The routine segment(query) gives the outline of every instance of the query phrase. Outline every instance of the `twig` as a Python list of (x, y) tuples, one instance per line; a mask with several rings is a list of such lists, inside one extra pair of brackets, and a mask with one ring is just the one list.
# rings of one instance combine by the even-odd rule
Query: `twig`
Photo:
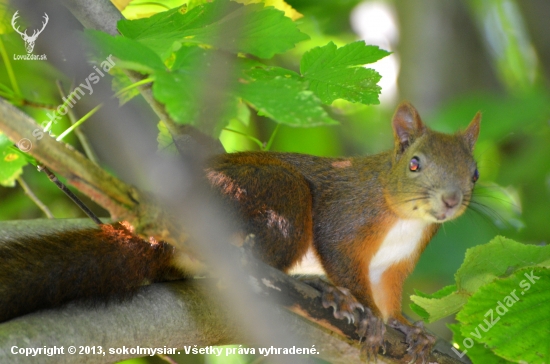
[(147, 195), (120, 180), (101, 168), (78, 152), (46, 134), (40, 139), (34, 138), (33, 133), (41, 127), (29, 116), (6, 101), (0, 98), (0, 130), (17, 145), (26, 145), (25, 152), (31, 155), (43, 165), (66, 179), (67, 183), (75, 187), (110, 212), (112, 220), (126, 220), (135, 227), (137, 233), (145, 237), (153, 237), (159, 240), (163, 240), (175, 246), (182, 256), (182, 260), (189, 261), (199, 261), (190, 246), (185, 234), (167, 215), (166, 211), (158, 205)]
[(42, 165), (38, 165), (38, 170), (43, 171), (54, 184), (62, 191), (91, 219), (98, 225), (102, 225), (101, 221), (85, 204), (52, 173), (49, 169)]
[(33, 132), (41, 127), (33, 119), (6, 101), (0, 98), (0, 128), (4, 134), (18, 145), (20, 141), (27, 140), (28, 148), (24, 151), (37, 159), (44, 165), (58, 174), (66, 178), (68, 182), (90, 197), (109, 211), (113, 219), (127, 218), (136, 209), (141, 196), (135, 189), (114, 177), (73, 149), (67, 147), (63, 144), (58, 142), (47, 134), (40, 140), (33, 138)]
[[(75, 135), (76, 135), (87, 157), (94, 163), (98, 163), (98, 159), (85, 134), (81, 130), (77, 128), (75, 131)], [(77, 119), (72, 109), (73, 108), (67, 108), (68, 112), (67, 114), (70, 121), (73, 126), (77, 121)], [(59, 80), (57, 80), (56, 83), (59, 92), (62, 98), (66, 98), (66, 95)]]
[(52, 219), (54, 218), (54, 216), (45, 204), (37, 197), (26, 183), (22, 178), (23, 177), (19, 177), (16, 179), (24, 191), (27, 196), (36, 204), (39, 209), (43, 211), (47, 218)]

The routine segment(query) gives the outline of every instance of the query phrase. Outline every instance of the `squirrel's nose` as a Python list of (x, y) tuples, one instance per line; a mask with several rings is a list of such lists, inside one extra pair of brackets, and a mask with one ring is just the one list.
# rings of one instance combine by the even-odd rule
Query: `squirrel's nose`
[(462, 195), (460, 191), (454, 191), (448, 192), (444, 192), (441, 196), (441, 198), (445, 206), (450, 209), (455, 207), (456, 206), (461, 203), (462, 197)]

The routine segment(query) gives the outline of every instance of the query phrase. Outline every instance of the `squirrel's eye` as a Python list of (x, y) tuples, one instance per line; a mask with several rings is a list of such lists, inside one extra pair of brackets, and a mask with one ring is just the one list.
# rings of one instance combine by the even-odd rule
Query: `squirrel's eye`
[(477, 168), (476, 168), (472, 177), (472, 181), (475, 183), (479, 178), (479, 172)]
[(420, 170), (420, 163), (419, 158), (415, 156), (410, 161), (409, 166), (409, 170), (413, 172), (416, 172)]

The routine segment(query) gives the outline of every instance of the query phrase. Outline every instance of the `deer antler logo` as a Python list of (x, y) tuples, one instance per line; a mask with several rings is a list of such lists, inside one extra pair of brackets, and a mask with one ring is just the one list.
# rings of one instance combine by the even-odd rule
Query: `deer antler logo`
[(19, 16), (17, 10), (12, 17), (11, 25), (16, 32), (20, 34), (25, 43), (25, 47), (28, 53), (32, 52), (37, 38), (39, 34), (43, 31), (47, 24), (49, 19), (46, 13), (44, 15), (44, 21), (42, 24), (42, 29), (38, 30), (33, 30), (33, 34), (30, 36), (26, 34), (27, 29), (23, 32), (21, 32), (16, 24), (16, 20)]

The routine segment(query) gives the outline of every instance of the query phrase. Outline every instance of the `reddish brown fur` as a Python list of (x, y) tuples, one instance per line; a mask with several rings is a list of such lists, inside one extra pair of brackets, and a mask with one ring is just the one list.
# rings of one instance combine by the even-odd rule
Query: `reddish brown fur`
[[(438, 228), (433, 213), (432, 200), (426, 198), (431, 187), (459, 189), (467, 205), (473, 184), (470, 178), (476, 167), (471, 152), (479, 130), (479, 117), (475, 118), (465, 132), (449, 135), (431, 131), (422, 122), (416, 111), (411, 105), (405, 103), (400, 105), (393, 119), (395, 142), (394, 150), (367, 157), (331, 159), (298, 154), (249, 152), (217, 156), (210, 162), (207, 177), (214, 187), (233, 208), (232, 212), (242, 219), (241, 231), (256, 235), (255, 253), (270, 265), (286, 271), (306, 253), (311, 243), (329, 278), (336, 285), (348, 288), (360, 302), (369, 306), (386, 320), (391, 316), (401, 320), (401, 291), (404, 280), (414, 267), (420, 255)], [(391, 228), (400, 219), (414, 219), (426, 222), (426, 227), (420, 242), (411, 255), (396, 262), (383, 272), (378, 287), (372, 287), (369, 278), (369, 264)], [(423, 162), (420, 175), (411, 175), (407, 164), (418, 152)], [(380, 289), (387, 293), (381, 307), (375, 306), (372, 289)], [(455, 217), (461, 214), (466, 204), (462, 204)]]
[(222, 155), (214, 159), (206, 173), (206, 177), (217, 189), (232, 208), (229, 213), (237, 212), (243, 224), (241, 228), (247, 233), (253, 233), (259, 242), (252, 248), (256, 254), (269, 264), (282, 270), (286, 271), (296, 264), (307, 251), (311, 244), (312, 236), (311, 196), (308, 185), (302, 175), (291, 165), (275, 158), (266, 153), (243, 153)]
[[(406, 323), (400, 312), (402, 283), (439, 226), (430, 219), (433, 200), (426, 198), (433, 186), (459, 191), (464, 198), (456, 217), (464, 210), (473, 189), (472, 174), (477, 167), (471, 153), (479, 132), (479, 114), (464, 132), (449, 135), (433, 132), (423, 125), (412, 105), (405, 103), (400, 105), (393, 119), (395, 149), (372, 156), (341, 159), (324, 158), (290, 153), (266, 153), (254, 152), (219, 155), (210, 160), (204, 176), (225, 203), (226, 212), (240, 221), (232, 233), (239, 236), (255, 234), (256, 240), (251, 249), (260, 259), (286, 272), (313, 247), (331, 281), (336, 285), (348, 288), (356, 298), (386, 320), (391, 317)], [(125, 297), (146, 281), (154, 281), (173, 273), (169, 265), (175, 264), (172, 247), (154, 240), (149, 243), (134, 236), (128, 226), (119, 224), (98, 229), (64, 232), (49, 236), (33, 236), (0, 244), (0, 322), (37, 309), (56, 306), (75, 299)], [(377, 287), (372, 287), (369, 278), (369, 265), (391, 228), (399, 219), (415, 219), (429, 222), (419, 244), (409, 256), (397, 261), (382, 272)], [(422, 160), (421, 174), (412, 175), (407, 163), (419, 155)], [(386, 293), (378, 308), (374, 301), (373, 294), (377, 289)]]
[(54, 307), (76, 299), (81, 299), (91, 303), (130, 297), (141, 285), (162, 279), (176, 272), (170, 267), (174, 248), (164, 243), (151, 244), (135, 236), (121, 224), (112, 225), (105, 225), (100, 229), (89, 229), (77, 231), (67, 231), (47, 236), (31, 236), (8, 242), (0, 242), (0, 309), (0, 322), (40, 309)]

